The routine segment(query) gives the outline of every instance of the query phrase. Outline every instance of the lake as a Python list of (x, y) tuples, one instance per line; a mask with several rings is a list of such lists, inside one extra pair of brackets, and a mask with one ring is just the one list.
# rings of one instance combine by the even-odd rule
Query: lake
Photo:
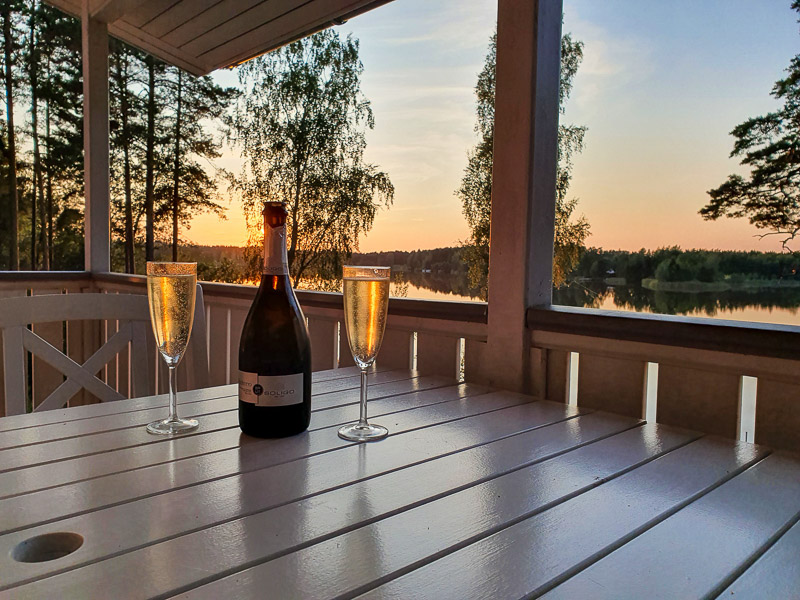
[[(637, 286), (609, 286), (602, 283), (573, 282), (554, 291), (553, 304), (611, 310), (665, 314), (782, 324), (800, 325), (800, 289), (794, 288), (718, 292), (692, 293), (653, 291)], [(392, 295), (401, 297), (453, 301), (479, 301), (480, 299), (463, 278), (441, 275), (420, 274), (414, 273), (401, 282), (395, 281), (392, 287)]]

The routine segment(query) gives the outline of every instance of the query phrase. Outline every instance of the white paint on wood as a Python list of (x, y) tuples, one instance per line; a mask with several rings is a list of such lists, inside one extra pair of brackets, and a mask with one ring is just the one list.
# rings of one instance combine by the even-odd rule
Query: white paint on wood
[[(186, 436), (165, 444), (155, 443), (135, 445), (139, 431), (123, 431), (117, 446), (93, 455), (30, 466), (25, 469), (0, 473), (0, 498), (6, 498), (99, 477), (224, 450), (235, 450), (242, 440), (238, 427), (238, 416), (235, 410), (203, 415), (203, 435)], [(484, 394), (487, 390), (479, 386), (462, 385), (415, 392), (374, 399), (370, 406), (370, 414), (377, 418), (397, 413)], [(313, 412), (309, 431), (338, 426), (357, 419), (359, 409), (356, 403)], [(406, 422), (409, 428), (431, 416), (425, 412)], [(498, 408), (517, 400), (511, 399), (497, 401)], [(235, 405), (235, 398), (230, 398), (230, 405)], [(126, 449), (125, 444), (135, 444)]]
[[(619, 581), (625, 579), (625, 595), (630, 598), (662, 599), (715, 597), (727, 584), (720, 586), (737, 566), (744, 564), (753, 556), (761, 554), (763, 546), (770, 542), (771, 538), (793, 521), (800, 510), (800, 463), (797, 459), (773, 455), (705, 495), (561, 585), (545, 597), (556, 599), (591, 598), (596, 600), (619, 598)], [(778, 598), (782, 596), (761, 595), (761, 598)]]
[[(120, 473), (0, 501), (0, 531), (8, 533), (140, 499), (141, 516), (133, 517), (131, 504), (125, 510), (132, 522), (148, 522), (148, 529), (167, 535), (166, 524), (156, 526), (152, 518), (166, 518), (180, 529), (187, 520), (192, 521), (201, 509), (207, 511), (216, 519), (226, 520), (224, 511), (233, 510), (231, 517), (248, 514), (247, 502), (258, 502), (259, 510), (265, 509), (265, 490), (276, 505), (402, 467), (540, 427), (575, 416), (575, 412), (564, 406), (545, 402), (527, 403), (497, 410), (498, 398), (511, 402), (526, 402), (528, 397), (494, 394), (481, 395), (470, 402), (451, 402), (397, 414), (386, 425), (393, 432), (383, 443), (370, 446), (368, 464), (359, 463), (358, 456), (364, 456), (364, 447), (340, 440), (336, 426), (278, 440), (248, 441), (235, 449), (189, 459), (178, 468), (171, 463)], [(191, 511), (192, 517), (171, 518), (166, 516), (175, 511)], [(242, 496), (242, 489), (253, 489), (253, 495)], [(286, 482), (286, 487), (275, 485), (276, 480)]]
[[(289, 555), (284, 556), (189, 592), (188, 598), (251, 597), (262, 582), (271, 581), (276, 597), (351, 597), (423, 562), (431, 556), (500, 528), (597, 486), (599, 481), (613, 478), (628, 469), (688, 441), (691, 437), (674, 434), (665, 438), (663, 448), (654, 430), (635, 429), (594, 443), (552, 460), (542, 462), (483, 483)], [(419, 587), (413, 592), (407, 587), (402, 598), (459, 598), (450, 586), (458, 587), (458, 580), (467, 576), (460, 571), (449, 571), (435, 588)], [(541, 432), (546, 445), (548, 434), (554, 435), (561, 426), (552, 426)], [(518, 574), (511, 567), (503, 570), (503, 575), (512, 579)], [(312, 573), (307, 566), (320, 562), (319, 571)], [(294, 577), (275, 577), (280, 572), (296, 573)], [(353, 555), (371, 559), (352, 562)], [(381, 598), (383, 590), (379, 589), (372, 596)], [(503, 598), (507, 596), (487, 595), (482, 598)], [(570, 424), (580, 425), (583, 417)], [(591, 468), (582, 468), (587, 459)]]
[[(20, 446), (40, 445), (70, 438), (78, 438), (77, 447), (83, 449), (83, 455), (91, 451), (98, 442), (100, 434), (113, 431), (122, 436), (120, 430), (140, 427), (158, 417), (157, 411), (166, 413), (168, 404), (166, 396), (160, 396), (160, 402), (151, 402), (144, 410), (103, 415), (98, 414), (93, 418), (47, 424), (4, 432), (0, 432), (0, 472), (12, 463), (8, 453), (13, 449)], [(441, 378), (410, 379), (407, 372), (392, 371), (369, 374), (369, 379), (373, 384), (371, 398), (385, 397), (391, 394), (406, 393), (420, 389), (431, 389), (452, 383)], [(340, 406), (358, 402), (357, 394), (360, 383), (360, 376), (352, 376), (347, 378), (313, 383), (312, 409)], [(227, 386), (201, 400), (192, 402), (180, 402), (184, 412), (188, 411), (200, 415), (229, 410), (235, 412), (237, 395), (234, 386)], [(30, 465), (35, 464), (37, 456), (66, 458), (69, 452), (66, 447), (44, 447), (29, 450), (28, 459)], [(156, 438), (148, 436), (136, 437), (148, 443), (162, 441), (169, 438)], [(109, 438), (108, 442), (113, 444), (113, 439)]]
[[(231, 372), (232, 354), (233, 350), (231, 340), (232, 336), (231, 319), (231, 309), (226, 310), (226, 329), (227, 333), (226, 338), (226, 376), (225, 383), (232, 383), (231, 376)], [(238, 380), (238, 372), (237, 374), (237, 382)], [(237, 352), (238, 348), (236, 348)]]
[[(203, 0), (199, 2), (195, 0), (185, 0), (175, 5), (176, 12), (182, 8), (186, 12), (181, 14), (182, 22), (175, 18), (170, 25), (170, 31), (160, 36), (163, 41), (180, 48), (202, 36), (213, 39), (213, 31), (219, 26), (247, 12), (253, 6), (262, 2), (262, 0)], [(159, 26), (160, 18), (145, 29), (157, 36), (157, 32), (153, 26)], [(256, 23), (251, 14), (250, 27)], [(192, 52), (192, 48), (184, 48), (188, 52)], [(168, 11), (164, 16), (171, 16)], [(224, 32), (218, 28), (219, 34)]]
[(578, 379), (580, 355), (575, 352), (570, 352), (569, 357), (567, 375), (567, 404), (571, 406), (577, 406), (578, 402)]
[(740, 391), (737, 426), (738, 438), (741, 441), (755, 443), (756, 404), (757, 396), (757, 379), (752, 377), (742, 376), (740, 384)]
[(550, 305), (552, 290), (552, 262), (553, 252), (562, 4), (561, 0), (533, 0), (524, 2), (501, 0), (498, 5), (496, 86), (489, 281), (488, 344), (481, 381), (501, 388), (522, 391), (529, 383), (529, 336), (525, 324), (525, 311), (529, 305)]
[[(634, 342), (623, 339), (600, 338), (596, 337), (539, 330), (532, 330), (531, 335), (532, 346), (568, 351), (587, 352), (616, 358), (645, 360), (663, 365), (668, 365), (701, 369), (738, 376), (744, 374), (761, 378), (768, 378), (788, 383), (795, 383), (800, 377), (800, 361), (732, 352), (707, 350), (655, 343)], [(621, 322), (620, 327), (627, 325)]]
[(109, 137), (108, 32), (106, 24), (91, 18), (89, 0), (83, 0), (82, 20), (83, 99), (84, 133), (85, 210), (84, 224), (85, 244), (85, 267), (88, 272), (110, 272), (110, 242)]
[[(535, 597), (543, 593), (589, 561), (595, 561), (646, 528), (654, 524), (760, 459), (765, 453), (748, 444), (737, 445), (727, 440), (704, 438), (669, 453), (632, 471), (460, 549), (449, 540), (442, 540), (435, 525), (422, 536), (421, 531), (410, 541), (408, 532), (404, 536), (409, 543), (424, 544), (427, 537), (439, 552), (453, 552), (379, 588), (365, 598), (411, 598), (416, 590), (424, 589), (429, 597), (469, 599)], [(494, 505), (487, 503), (474, 513), (477, 520), (493, 509)], [(393, 539), (382, 537), (383, 544), (390, 548)], [(631, 579), (629, 569), (625, 584)], [(429, 546), (428, 556), (435, 550)]]
[(648, 423), (652, 423), (656, 422), (657, 406), (658, 374), (658, 363), (648, 362), (645, 374), (645, 394), (644, 418)]
[[(41, 429), (43, 425), (64, 423), (76, 420), (87, 419), (105, 415), (128, 413), (167, 405), (167, 395), (139, 398), (116, 403), (76, 407), (67, 409), (13, 416), (0, 419), (0, 432), (30, 428)], [(235, 384), (206, 388), (189, 392), (178, 392), (178, 404), (189, 404), (205, 400), (236, 395), (236, 386)], [(358, 368), (353, 367), (342, 369), (312, 373), (312, 382), (315, 387), (322, 382), (356, 377), (360, 372)], [(369, 374), (390, 370), (376, 367)], [(0, 441), (0, 448), (4, 447)]]
[(20, 415), (26, 413), (26, 356), (23, 341), (23, 331), (28, 331), (21, 325), (3, 328), (4, 387), (5, 409), (5, 415)]
[[(21, 327), (18, 342), (28, 351), (67, 377), (46, 397), (40, 397), (35, 410), (62, 408), (80, 389), (85, 389), (101, 401), (115, 401), (125, 397), (116, 388), (120, 386), (122, 368), (127, 375), (129, 361), (137, 367), (132, 372), (132, 389), (143, 395), (152, 391), (152, 374), (147, 361), (147, 333), (150, 323), (147, 296), (134, 294), (56, 294), (0, 299), (0, 328), (11, 329)], [(78, 362), (35, 333), (24, 326), (54, 323), (59, 333), (65, 322), (98, 322), (106, 332), (104, 342), (85, 361)], [(201, 387), (208, 383), (206, 360), (202, 291), (199, 291), (195, 317), (195, 332), (184, 368), (194, 386)], [(95, 375), (107, 369), (109, 365), (113, 365), (104, 382)], [(126, 352), (125, 365), (120, 365), (117, 359), (120, 352)], [(57, 339), (60, 346), (63, 338), (60, 333)], [(18, 397), (25, 398), (24, 387)], [(16, 368), (5, 366), (6, 371)], [(8, 340), (15, 339), (12, 332)], [(9, 356), (17, 355), (15, 350)], [(132, 344), (132, 352), (127, 351)], [(122, 384), (127, 388), (127, 380)]]
[(738, 600), (788, 599), (797, 595), (797, 591), (800, 587), (800, 571), (797, 567), (797, 558), (800, 553), (800, 524), (795, 523), (788, 531), (778, 538), (776, 542), (727, 588), (717, 597), (722, 598), (734, 598)]
[[(219, 4), (220, 0), (181, 0), (171, 6), (166, 10), (148, 21), (142, 28), (146, 33), (179, 47), (181, 45), (167, 34), (173, 33), (187, 22), (192, 20), (199, 15), (206, 14), (214, 5)], [(217, 17), (223, 20), (225, 14)]]
[(123, 17), (127, 13), (131, 12), (136, 6), (141, 4), (141, 0), (90, 0), (90, 15), (92, 19), (102, 23), (111, 23)]
[[(626, 429), (636, 422), (628, 419), (589, 414), (576, 421), (562, 422), (534, 432), (525, 433), (422, 463), (302, 500), (205, 529), (99, 563), (91, 564), (28, 588), (31, 593), (46, 595), (53, 589), (68, 595), (77, 592), (102, 571), (104, 585), (116, 589), (128, 589), (137, 578), (137, 589), (147, 597), (170, 594), (201, 583), (212, 572), (218, 576), (310, 545), (363, 524), (387, 517), (392, 520), (413, 519), (417, 513), (427, 510), (413, 507), (432, 500), (452, 506), (454, 514), (471, 510), (467, 497), (486, 496), (480, 491), (500, 485), (494, 482), (449, 498), (445, 497), (504, 475), (503, 490), (518, 484), (533, 491), (539, 500), (585, 486), (595, 485), (597, 474), (612, 474), (686, 439), (678, 435), (665, 434), (660, 444), (646, 444), (647, 436), (639, 432), (629, 432), (595, 443), (594, 473), (579, 467), (579, 459), (590, 454), (579, 449), (565, 455), (560, 454)], [(163, 569), (149, 577), (145, 588), (137, 574), (148, 571), (146, 565), (170, 563), (172, 558), (186, 553), (189, 548), (194, 569)], [(85, 562), (105, 548), (112, 548), (113, 540), (87, 535)], [(86, 517), (79, 523), (70, 523), (70, 530), (90, 531), (101, 523), (98, 517)], [(128, 538), (125, 531), (115, 529), (113, 535), (125, 549), (137, 541)], [(248, 536), (248, 543), (242, 543), (242, 531), (270, 531), (271, 535)], [(556, 470), (562, 475), (556, 486), (547, 479)], [(321, 577), (326, 571), (327, 558), (314, 573)], [(333, 541), (309, 551), (320, 555)], [(333, 596), (331, 590), (319, 594), (306, 594), (313, 597)], [(411, 507), (410, 514), (395, 514)], [(14, 574), (17, 581), (27, 574)], [(348, 507), (341, 511), (332, 507)]]

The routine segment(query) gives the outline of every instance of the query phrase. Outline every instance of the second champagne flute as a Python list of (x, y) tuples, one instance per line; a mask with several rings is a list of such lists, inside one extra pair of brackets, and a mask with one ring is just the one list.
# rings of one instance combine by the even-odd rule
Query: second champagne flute
[(338, 432), (340, 437), (347, 440), (359, 442), (380, 440), (388, 436), (388, 431), (384, 426), (367, 423), (367, 371), (374, 362), (381, 345), (386, 323), (388, 307), (390, 276), (390, 267), (375, 267), (343, 266), (343, 293), (345, 324), (349, 345), (356, 364), (361, 368), (360, 413), (359, 421), (341, 427)]

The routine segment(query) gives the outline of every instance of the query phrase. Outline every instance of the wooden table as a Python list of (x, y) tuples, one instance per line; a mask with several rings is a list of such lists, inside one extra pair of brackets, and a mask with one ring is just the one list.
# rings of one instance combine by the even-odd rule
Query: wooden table
[[(388, 440), (358, 446), (338, 439), (336, 426), (357, 417), (357, 375), (352, 368), (315, 373), (313, 417), (309, 433), (281, 440), (257, 440), (239, 434), (233, 385), (181, 394), (182, 414), (199, 416), (202, 428), (195, 434), (168, 440), (146, 434), (143, 425), (166, 412), (164, 397), (139, 399), (0, 419), (0, 598), (126, 598), (178, 596), (188, 598), (513, 598), (543, 595), (548, 598), (790, 598), (800, 591), (800, 460), (759, 447), (549, 402), (402, 371), (380, 371), (371, 375), (371, 416), (392, 431)], [(42, 539), (59, 549), (84, 541), (74, 553), (46, 562), (15, 562), (11, 556), (38, 551), (35, 543), (19, 543), (55, 531), (65, 535)]]

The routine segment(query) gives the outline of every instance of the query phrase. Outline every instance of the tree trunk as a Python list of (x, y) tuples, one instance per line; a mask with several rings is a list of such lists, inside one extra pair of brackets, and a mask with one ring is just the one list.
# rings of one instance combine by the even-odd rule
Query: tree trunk
[(177, 104), (176, 105), (176, 121), (174, 133), (175, 142), (174, 151), (173, 179), (172, 210), (173, 229), (172, 242), (172, 261), (178, 261), (178, 227), (179, 205), (179, 178), (180, 156), (180, 143), (182, 111), (182, 71), (178, 68)]
[(148, 55), (146, 59), (148, 70), (148, 94), (147, 117), (146, 152), (145, 204), (145, 226), (146, 234), (145, 245), (146, 261), (154, 261), (154, 159), (155, 137), (155, 67), (154, 58)]
[(5, 92), (7, 111), (8, 143), (8, 179), (10, 200), (9, 204), (10, 230), (10, 251), (9, 270), (19, 271), (18, 231), (18, 198), (16, 164), (16, 152), (14, 122), (13, 79), (11, 67), (12, 61), (12, 42), (10, 5), (4, 2), (3, 18), (4, 55), (5, 65)]
[(134, 254), (133, 221), (131, 179), (130, 151), (129, 112), (127, 81), (127, 57), (123, 63), (122, 52), (125, 51), (121, 49), (117, 54), (117, 65), (116, 74), (120, 99), (121, 144), (123, 153), (123, 169), (125, 204), (125, 239), (124, 243), (125, 259), (125, 272), (130, 273), (135, 273)]
[[(34, 175), (31, 218), (31, 270), (38, 270), (38, 244), (42, 245), (45, 238), (44, 197), (44, 185), (39, 144), (38, 125), (38, 99), (39, 93), (38, 74), (39, 51), (36, 38), (36, 20), (37, 2), (33, 3), (29, 25), (30, 41), (29, 45), (31, 104), (31, 126), (34, 161)], [(43, 262), (43, 268), (49, 271), (49, 257), (44, 253)], [(37, 231), (37, 217), (42, 227), (41, 232)]]
[[(53, 255), (53, 193), (52, 172), (51, 139), (51, 120), (50, 101), (48, 97), (45, 106), (45, 111), (46, 145), (45, 149), (46, 155), (45, 167), (46, 185), (46, 234), (44, 252), (46, 259), (46, 269), (52, 268), (54, 264)], [(48, 61), (48, 75), (50, 68), (49, 59)]]

